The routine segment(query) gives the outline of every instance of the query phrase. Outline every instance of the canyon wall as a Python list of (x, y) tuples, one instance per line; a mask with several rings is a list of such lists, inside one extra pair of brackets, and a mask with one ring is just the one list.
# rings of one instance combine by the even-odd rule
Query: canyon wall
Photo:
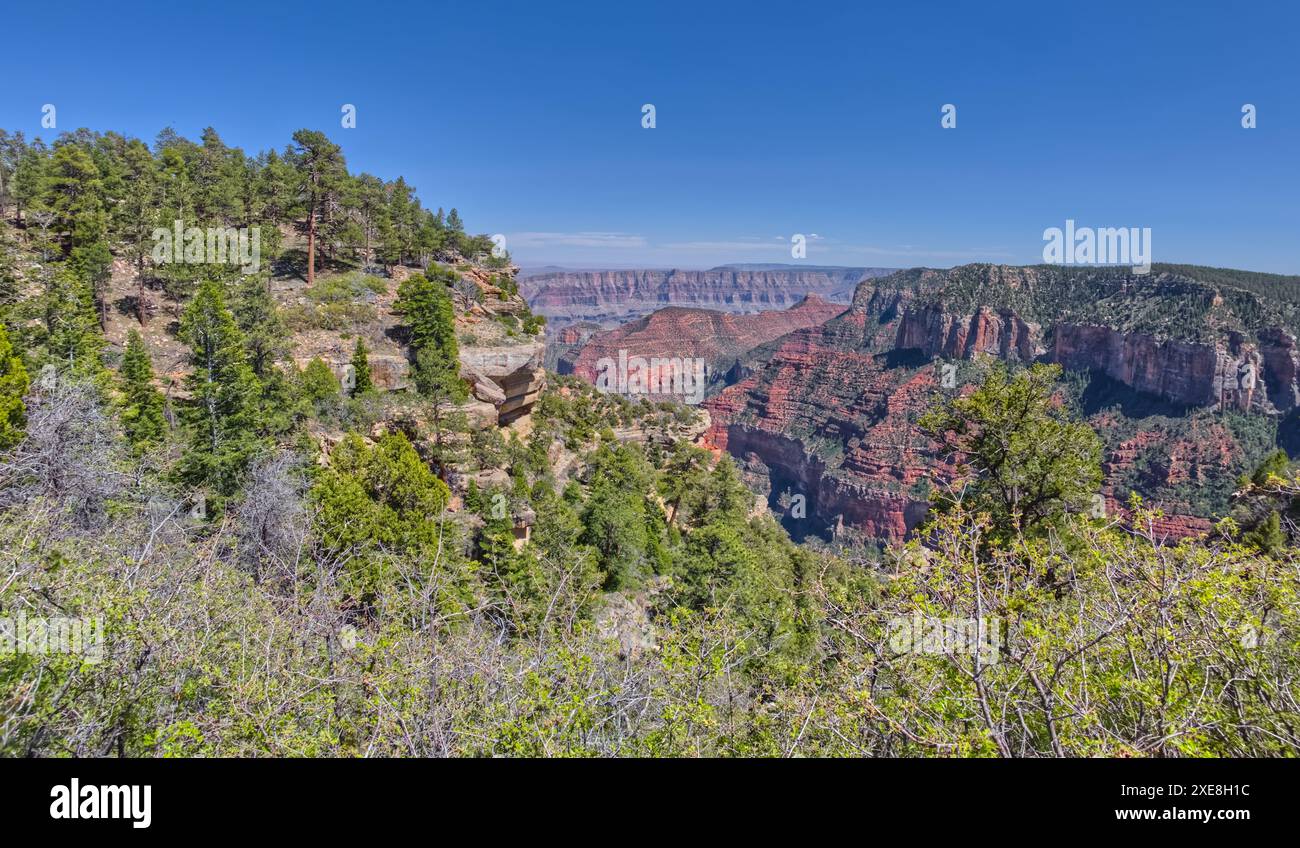
[[(916, 426), (917, 417), (953, 391), (969, 391), (974, 385), (941, 386), (938, 360), (1050, 361), (1089, 375), (1097, 387), (1095, 408), (1083, 409), (1089, 423), (1103, 437), (1103, 494), (1109, 515), (1124, 516), (1129, 493), (1135, 490), (1166, 513), (1157, 531), (1172, 538), (1205, 531), (1226, 510), (1236, 477), (1262, 458), (1269, 419), (1296, 407), (1300, 390), (1294, 309), (1239, 291), (1219, 291), (1215, 286), (1168, 273), (1141, 279), (1105, 270), (1077, 272), (1042, 267), (966, 266), (948, 271), (916, 269), (860, 284), (849, 310), (821, 325), (795, 331), (762, 348), (733, 371), (735, 382), (705, 404), (711, 415), (710, 444), (731, 453), (795, 535), (887, 541), (903, 539), (926, 514), (929, 489), (953, 481), (955, 473)], [(807, 516), (797, 519), (785, 504), (793, 493), (806, 498)], [(1221, 413), (1231, 408), (1253, 414), (1232, 420)], [(1159, 406), (1141, 397), (1159, 398), (1173, 406)], [(962, 372), (978, 380), (978, 368)]]
[(606, 358), (617, 361), (622, 350), (628, 357), (637, 356), (645, 358), (686, 357), (703, 359), (709, 376), (728, 371), (740, 357), (754, 348), (793, 331), (822, 324), (845, 310), (847, 305), (831, 303), (815, 295), (809, 295), (791, 308), (750, 314), (735, 314), (695, 308), (670, 307), (612, 330), (594, 333), (582, 344), (572, 364), (572, 373), (591, 382), (595, 382), (599, 362)]
[(950, 314), (937, 307), (927, 306), (906, 311), (900, 323), (895, 347), (899, 349), (920, 349), (926, 356), (953, 359), (968, 359), (981, 354), (1030, 363), (1043, 353), (1041, 327), (1026, 322), (1010, 309), (996, 310), (983, 306), (970, 316)]
[(859, 280), (889, 273), (889, 269), (791, 266), (774, 269), (757, 270), (727, 266), (701, 271), (673, 270), (619, 270), (550, 272), (520, 279), (520, 290), (535, 313), (545, 316), (552, 328), (579, 321), (614, 324), (669, 306), (692, 306), (727, 312), (750, 312), (787, 309), (811, 293), (829, 302), (848, 303)]

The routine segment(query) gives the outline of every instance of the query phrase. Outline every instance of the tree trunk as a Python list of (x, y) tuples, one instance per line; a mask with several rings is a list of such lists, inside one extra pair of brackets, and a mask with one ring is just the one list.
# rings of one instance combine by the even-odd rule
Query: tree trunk
[(316, 227), (316, 213), (314, 201), (309, 211), (308, 228), (308, 251), (307, 274), (307, 286), (311, 287), (314, 282), (315, 235)]
[(145, 282), (143, 272), (143, 260), (141, 259), (137, 264), (137, 271), (138, 285), (136, 311), (137, 311), (137, 318), (142, 328), (146, 325), (147, 320), (145, 306)]

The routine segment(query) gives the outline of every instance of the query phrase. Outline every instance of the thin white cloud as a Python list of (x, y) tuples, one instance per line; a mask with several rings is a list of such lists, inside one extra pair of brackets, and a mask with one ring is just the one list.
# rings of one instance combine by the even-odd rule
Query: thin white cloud
[(547, 232), (525, 232), (506, 235), (507, 248), (513, 250), (522, 248), (580, 247), (584, 248), (643, 249), (649, 246), (646, 238), (640, 235), (616, 232), (583, 232), (569, 233)]
[(775, 249), (774, 245), (767, 243), (738, 240), (719, 240), (717, 241), (697, 241), (668, 243), (660, 246), (661, 249), (694, 251), (705, 250), (737, 250), (770, 252)]
[[(518, 258), (531, 262), (589, 262), (609, 265), (684, 266), (697, 264), (702, 267), (734, 260), (789, 262), (790, 236), (761, 236), (739, 235), (727, 238), (655, 243), (645, 236), (636, 233), (593, 231), (567, 232), (531, 231), (507, 234), (507, 247)], [(834, 264), (863, 263), (896, 266), (961, 264), (976, 261), (1015, 261), (1015, 254), (1003, 247), (975, 247), (964, 249), (931, 249), (913, 244), (889, 246), (849, 243), (816, 233), (807, 235), (808, 244), (817, 243), (817, 256), (808, 260)]]
[(885, 247), (866, 245), (837, 245), (835, 250), (839, 252), (880, 256), (909, 257), (928, 257), (946, 259), (1009, 258), (1015, 253), (1002, 248), (971, 248), (963, 250), (940, 250), (924, 248), (911, 245), (902, 245), (895, 247)]

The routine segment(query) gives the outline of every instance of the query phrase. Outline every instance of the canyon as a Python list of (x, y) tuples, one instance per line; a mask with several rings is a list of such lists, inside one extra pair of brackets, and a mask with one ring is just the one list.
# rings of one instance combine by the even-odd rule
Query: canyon
[(669, 306), (691, 306), (736, 313), (786, 309), (811, 294), (830, 302), (848, 304), (859, 281), (885, 275), (894, 269), (803, 266), (754, 266), (734, 265), (702, 270), (657, 269), (548, 271), (520, 277), (519, 290), (534, 312), (545, 317), (552, 330), (582, 321), (609, 327)]
[(597, 331), (582, 339), (556, 363), (560, 374), (572, 373), (594, 383), (598, 362), (603, 358), (617, 359), (621, 350), (631, 356), (656, 357), (687, 357), (703, 359), (707, 373), (720, 379), (743, 356), (759, 346), (799, 329), (820, 325), (844, 311), (847, 305), (832, 303), (810, 294), (788, 309), (746, 314), (738, 314), (686, 307), (669, 307), (611, 330)]
[[(1123, 269), (970, 265), (947, 270), (915, 269), (861, 280), (848, 307), (817, 322), (803, 323), (820, 304), (814, 300), (747, 325), (748, 318), (672, 307), (609, 332), (591, 324), (566, 327), (572, 373), (592, 380), (590, 363), (620, 347), (672, 345), (672, 350), (712, 358), (720, 390), (704, 404), (711, 418), (706, 443), (735, 457), (750, 484), (765, 495), (792, 535), (870, 543), (905, 539), (926, 514), (930, 489), (956, 481), (958, 470), (940, 457), (915, 423), (924, 410), (954, 392), (971, 391), (991, 361), (1058, 363), (1067, 373), (1061, 392), (1103, 437), (1106, 514), (1123, 518), (1133, 491), (1165, 512), (1157, 530), (1172, 539), (1209, 530), (1213, 517), (1227, 510), (1235, 479), (1277, 444), (1295, 438), (1300, 391), (1296, 304), (1157, 266), (1151, 275), (1136, 276)], [(794, 496), (803, 495), (807, 510), (798, 519), (788, 507)], [(782, 334), (773, 316), (801, 320)], [(946, 371), (958, 377), (950, 387), (941, 379)]]

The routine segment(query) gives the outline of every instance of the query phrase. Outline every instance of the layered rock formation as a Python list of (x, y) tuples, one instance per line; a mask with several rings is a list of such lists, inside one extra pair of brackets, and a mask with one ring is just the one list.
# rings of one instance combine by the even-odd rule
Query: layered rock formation
[(799, 329), (819, 325), (845, 311), (845, 305), (831, 303), (815, 295), (809, 295), (796, 305), (785, 310), (746, 314), (734, 314), (694, 308), (669, 307), (615, 329), (592, 334), (580, 348), (573, 361), (572, 373), (594, 383), (601, 359), (619, 360), (620, 354), (648, 359), (689, 357), (702, 359), (708, 375), (723, 374), (732, 368), (740, 357), (760, 345)]
[[(1129, 492), (1137, 491), (1168, 514), (1161, 531), (1175, 536), (1207, 530), (1212, 515), (1223, 513), (1236, 476), (1253, 465), (1270, 446), (1251, 433), (1267, 432), (1269, 425), (1226, 424), (1221, 411), (1236, 409), (1260, 416), (1294, 408), (1299, 396), (1295, 305), (1166, 271), (1142, 279), (1114, 269), (1016, 268), (982, 265), (940, 271), (917, 269), (861, 283), (849, 310), (823, 324), (793, 332), (749, 357), (735, 371), (737, 382), (705, 404), (711, 414), (710, 443), (731, 453), (795, 534), (899, 540), (926, 514), (928, 489), (951, 482), (954, 473), (915, 426), (918, 415), (943, 397), (942, 361), (992, 357), (1019, 362), (1052, 361), (1090, 375), (1081, 404), (1105, 443), (1103, 494), (1112, 514), (1123, 514)], [(806, 500), (805, 518), (797, 518), (786, 505), (797, 494)]]
[(500, 345), (489, 347), (468, 347), (460, 349), (461, 376), (471, 382), (474, 396), (495, 406), (500, 424), (507, 424), (529, 413), (546, 382), (542, 361), (544, 354), (544, 342), (539, 339), (511, 345)]
[[(527, 415), (545, 385), (545, 336), (521, 333), (519, 318), (530, 311), (521, 296), (503, 289), (499, 284), (513, 269), (493, 270), (463, 262), (456, 267), (459, 280), (452, 293), (459, 346), (460, 375), (470, 389), (471, 396), (463, 408), (472, 426), (479, 428), (507, 425)], [(316, 357), (326, 363), (347, 386), (356, 334), (366, 339), (372, 383), (380, 391), (413, 390), (409, 348), (405, 345), (404, 317), (392, 310), (399, 284), (417, 270), (399, 266), (393, 269), (385, 291), (366, 294), (368, 306), (373, 307), (373, 319), (366, 324), (347, 327), (348, 333), (313, 329), (298, 331), (291, 339), (294, 363), (301, 369)], [(302, 286), (296, 284), (279, 286), (281, 306), (304, 303)]]
[(546, 346), (545, 365), (547, 369), (562, 375), (572, 374), (574, 363), (581, 349), (591, 337), (602, 330), (601, 325), (591, 322), (579, 322), (571, 325), (548, 329)]
[(696, 306), (724, 312), (748, 312), (789, 308), (811, 293), (831, 302), (847, 303), (860, 280), (888, 273), (892, 269), (801, 266), (755, 269), (724, 266), (704, 271), (666, 270), (622, 270), (549, 272), (520, 280), (520, 290), (534, 311), (545, 316), (552, 328), (583, 320), (611, 325), (669, 306)]
[(1029, 324), (1010, 309), (997, 310), (981, 307), (971, 316), (952, 315), (935, 306), (926, 306), (906, 311), (899, 326), (896, 347), (900, 349), (919, 349), (928, 356), (952, 359), (968, 359), (980, 354), (1031, 362), (1044, 352), (1041, 343), (1041, 328), (1035, 324)]

